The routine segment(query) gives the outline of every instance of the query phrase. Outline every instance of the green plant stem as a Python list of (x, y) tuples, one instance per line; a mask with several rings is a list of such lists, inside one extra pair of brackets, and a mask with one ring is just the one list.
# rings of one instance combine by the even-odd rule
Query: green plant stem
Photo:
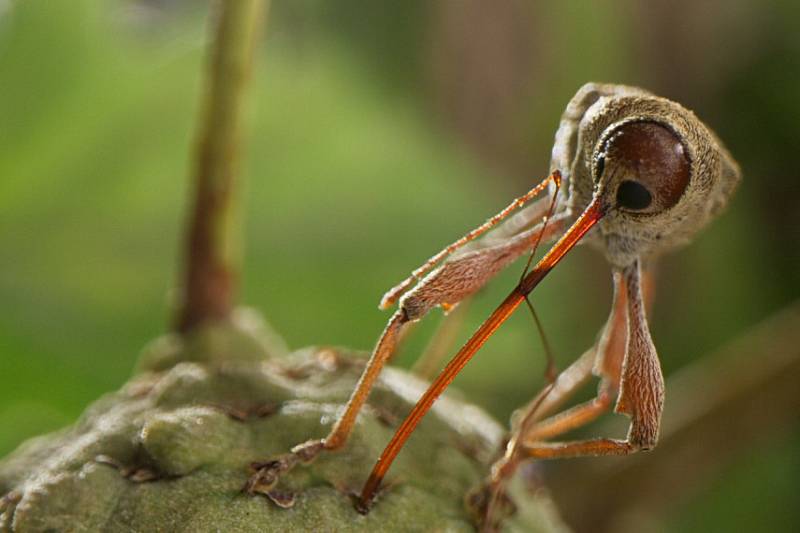
[(240, 259), (237, 200), (235, 193), (242, 136), (242, 111), (253, 59), (253, 50), (260, 23), (266, 10), (264, 0), (220, 0), (212, 14), (213, 40), (210, 46), (205, 86), (194, 156), (193, 206), (189, 218), (179, 305), (174, 327), (184, 334), (204, 322), (227, 319), (234, 305)]

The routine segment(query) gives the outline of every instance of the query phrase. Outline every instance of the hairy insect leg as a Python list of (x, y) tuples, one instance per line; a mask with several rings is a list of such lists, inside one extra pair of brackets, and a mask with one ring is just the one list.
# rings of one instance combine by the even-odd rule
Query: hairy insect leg
[[(356, 505), (358, 512), (368, 513), (386, 473), (409, 437), (438, 398), (476, 353), (560, 261), (606, 214), (606, 210), (598, 197), (594, 197), (591, 202), (536, 265), (495, 309), (452, 358), (420, 398), (398, 428), (376, 463), (363, 487)], [(449, 284), (454, 294), (472, 294), (464, 291), (464, 280), (457, 280), (455, 284)], [(558, 224), (542, 225), (541, 233), (548, 227), (562, 225), (570, 214), (567, 210), (560, 218), (554, 217)], [(538, 242), (541, 238), (537, 235), (532, 241), (526, 234), (526, 243)], [(457, 261), (453, 260), (445, 264), (440, 271)], [(403, 299), (404, 307), (408, 305), (408, 296)], [(426, 304), (423, 299), (420, 308), (424, 309)], [(427, 285), (424, 279), (419, 289)], [(435, 299), (429, 299), (427, 306)], [(491, 268), (484, 273), (492, 272)], [(508, 261), (508, 254), (504, 259)]]
[(625, 343), (627, 336), (627, 294), (620, 272), (613, 275), (614, 289), (614, 301), (610, 315), (596, 344), (586, 351), (574, 362), (557, 376), (550, 389), (542, 398), (536, 397), (515, 417), (514, 432), (519, 435), (540, 431), (534, 427), (545, 428), (550, 422), (542, 420), (554, 412), (588, 381), (592, 373), (601, 377), (601, 382), (598, 388), (598, 397), (586, 405), (602, 405), (609, 400), (599, 401), (601, 397), (613, 399), (619, 386), (621, 367), (625, 351)]
[[(610, 315), (596, 344), (560, 374), (528, 404), (513, 417), (511, 437), (506, 446), (504, 455), (493, 464), (490, 475), (484, 484), (473, 491), (469, 500), (474, 508), (477, 519), (488, 531), (493, 528), (495, 510), (502, 493), (505, 481), (515, 472), (519, 462), (525, 458), (524, 449), (531, 442), (535, 443), (562, 434), (591, 422), (609, 409), (618, 389), (628, 330), (627, 309), (627, 292), (620, 273), (615, 273), (613, 278), (614, 284), (614, 301)], [(593, 370), (601, 377), (597, 397), (542, 420), (546, 416), (556, 410), (587, 381)]]
[[(570, 213), (554, 214), (561, 178), (555, 178), (555, 192), (551, 199), (543, 199), (517, 213), (483, 242), (484, 246), (467, 252), (463, 250), (457, 257), (453, 257), (423, 280), (401, 300), (401, 306), (419, 319), (437, 304), (445, 310), (445, 318), (412, 370), (416, 374), (429, 379), (434, 376), (451, 345), (455, 342), (455, 337), (462, 322), (471, 295), (486, 284), (501, 269), (526, 251), (531, 250), (529, 259), (522, 277), (528, 272), (535, 250), (540, 243), (549, 239), (562, 228)], [(549, 347), (532, 304), (526, 299), (543, 339), (548, 357), (548, 370), (554, 373), (554, 365)], [(405, 328), (400, 343), (411, 328)], [(560, 175), (556, 173), (548, 179)]]
[(426, 315), (430, 309), (436, 306), (448, 306), (457, 305), (485, 284), (495, 272), (491, 269), (484, 271), (484, 277), (477, 275), (468, 289), (447, 275), (451, 266), (455, 268), (496, 260), (496, 264), (511, 261), (520, 255), (532, 243), (547, 238), (563, 226), (564, 220), (559, 219), (541, 223), (513, 239), (491, 248), (477, 250), (464, 257), (444, 264), (439, 275), (434, 275), (424, 283), (417, 287), (402, 300), (400, 308), (389, 321), (375, 348), (357, 385), (348, 402), (344, 412), (337, 421), (329, 435), (320, 441), (310, 441), (297, 447), (292, 451), (302, 453), (317, 449), (336, 450), (344, 444), (355, 422), (356, 418), (383, 366), (396, 352), (397, 345), (408, 326)]
[(355, 423), (357, 416), (382, 368), (395, 353), (403, 333), (410, 324), (422, 318), (434, 307), (458, 304), (479, 289), (501, 269), (531, 247), (534, 242), (548, 239), (563, 227), (568, 218), (568, 213), (552, 218), (545, 224), (541, 222), (535, 226), (496, 245), (471, 251), (464, 255), (449, 260), (428, 276), (401, 300), (399, 310), (392, 316), (378, 341), (358, 383), (341, 415), (326, 438), (309, 440), (292, 448), (290, 452), (264, 462), (251, 464), (254, 472), (244, 489), (250, 493), (270, 490), (282, 475), (301, 463), (310, 462), (322, 452), (335, 450), (344, 445)]
[(664, 399), (664, 381), (657, 353), (651, 337), (645, 314), (645, 303), (642, 290), (642, 271), (638, 260), (634, 264), (624, 270), (623, 275), (629, 296), (628, 303), (629, 334), (626, 354), (622, 368), (619, 396), (615, 408), (615, 412), (627, 415), (632, 419), (628, 439), (632, 444), (642, 449), (651, 449), (657, 442)]
[[(554, 188), (552, 198), (543, 198), (534, 202), (530, 205), (522, 208), (517, 212), (510, 216), (501, 224), (488, 233), (484, 239), (485, 242), (491, 244), (504, 241), (539, 223), (546, 214), (554, 198), (557, 199), (561, 184), (553, 180)], [(548, 177), (547, 180), (552, 180), (552, 177)]]
[(539, 443), (524, 450), (527, 458), (540, 459), (573, 458), (577, 457), (619, 455), (626, 455), (646, 448), (633, 442), (629, 439), (623, 440), (604, 438), (597, 438), (580, 441), (549, 443)]
[[(534, 404), (538, 405), (533, 415), (533, 420), (541, 420), (553, 413), (560, 407), (578, 390), (588, 382), (591, 374), (603, 377), (605, 387), (613, 396), (618, 389), (622, 362), (625, 352), (627, 317), (627, 306), (626, 289), (620, 270), (613, 273), (614, 301), (611, 314), (597, 343), (587, 350), (576, 360), (558, 375), (551, 389), (543, 399), (535, 398), (520, 412), (530, 412)], [(652, 271), (642, 270), (642, 291), (647, 310), (651, 307), (655, 292)]]
[[(438, 263), (456, 251), (496, 226), (512, 213), (543, 192), (552, 180), (559, 188), (561, 181), (561, 173), (556, 169), (550, 175), (524, 195), (517, 198), (505, 208), (490, 218), (486, 222), (455, 241), (430, 258), (422, 265), (413, 271), (410, 276), (388, 291), (383, 297), (379, 307), (383, 309), (387, 309), (396, 303), (402, 295), (434, 268)], [(525, 210), (521, 219), (514, 218), (515, 227), (523, 227), (531, 222), (544, 216), (550, 202), (548, 201)]]
[(609, 410), (614, 398), (606, 392), (600, 392), (595, 398), (567, 409), (535, 424), (522, 436), (524, 440), (522, 444), (549, 439), (587, 424)]
[[(610, 318), (606, 346), (599, 354), (596, 368), (602, 377), (597, 398), (544, 420), (537, 422), (524, 433), (521, 440), (525, 446), (534, 446), (539, 442), (583, 425), (590, 421), (610, 407), (613, 396), (619, 393), (616, 411), (630, 415), (634, 423), (641, 427), (635, 433), (643, 432), (645, 439), (634, 444), (643, 446), (655, 443), (663, 400), (663, 381), (644, 315), (644, 305), (639, 279), (643, 277), (636, 266), (627, 270), (624, 276), (626, 285), (617, 282), (617, 298)], [(620, 273), (615, 273), (615, 281), (623, 277)], [(628, 291), (632, 291), (630, 299), (624, 296)]]
[(334, 450), (340, 448), (345, 442), (351, 431), (360, 410), (365, 402), (374, 383), (387, 360), (395, 353), (397, 341), (404, 325), (409, 324), (409, 319), (402, 309), (396, 312), (389, 321), (376, 346), (358, 382), (347, 403), (343, 414), (338, 418), (331, 431), (323, 440), (325, 450)]
[[(492, 480), (495, 487), (515, 470), (517, 464), (522, 458), (548, 459), (587, 456), (622, 455), (653, 448), (657, 442), (664, 397), (664, 385), (659, 363), (646, 320), (644, 299), (642, 291), (642, 273), (638, 261), (620, 273), (615, 273), (616, 292), (625, 300), (626, 331), (624, 356), (618, 361), (618, 350), (608, 348), (599, 354), (596, 369), (604, 373), (597, 398), (526, 428), (525, 420), (520, 426), (521, 431), (509, 446), (506, 456), (492, 467)], [(601, 438), (567, 442), (542, 442), (542, 439), (550, 438), (583, 425), (603, 413), (610, 405), (611, 395), (615, 390), (619, 390), (615, 411), (629, 416), (631, 420), (627, 437), (623, 440)], [(617, 345), (621, 327), (611, 326), (608, 345)], [(621, 322), (617, 309), (622, 306), (617, 299), (609, 323)], [(617, 282), (621, 278), (625, 284)]]
[(323, 451), (333, 451), (344, 445), (356, 421), (359, 412), (363, 406), (375, 381), (386, 362), (394, 352), (403, 328), (410, 322), (405, 312), (401, 308), (390, 318), (363, 372), (342, 413), (327, 436), (321, 439), (313, 439), (293, 447), (289, 453), (265, 462), (252, 464), (254, 472), (243, 490), (250, 493), (261, 492), (271, 489), (282, 475), (289, 471), (299, 463), (308, 463)]

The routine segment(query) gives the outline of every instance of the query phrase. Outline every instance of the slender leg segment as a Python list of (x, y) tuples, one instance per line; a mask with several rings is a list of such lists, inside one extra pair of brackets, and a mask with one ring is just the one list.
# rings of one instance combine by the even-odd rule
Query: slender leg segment
[[(558, 376), (552, 387), (542, 399), (534, 399), (516, 418), (519, 422), (515, 423), (505, 459), (509, 461), (516, 452), (516, 447), (521, 443), (549, 438), (588, 423), (608, 409), (617, 393), (627, 336), (627, 292), (623, 283), (621, 274), (615, 273), (613, 278), (614, 282), (614, 305), (601, 335), (596, 345)], [(563, 404), (587, 379), (592, 368), (601, 378), (597, 398), (546, 419), (542, 419)]]
[[(654, 447), (657, 438), (663, 397), (663, 380), (647, 326), (641, 284), (642, 275), (638, 262), (621, 272), (614, 271), (614, 303), (612, 311), (597, 345), (594, 372), (602, 377), (596, 398), (543, 420), (541, 413), (563, 402), (565, 393), (557, 391), (558, 383), (570, 369), (561, 374), (553, 385), (544, 390), (545, 399), (557, 393), (548, 405), (539, 397), (528, 405), (520, 422), (516, 424), (504, 456), (493, 465), (489, 479), (483, 489), (483, 496), (474, 500), (487, 502), (484, 516), (478, 518), (487, 529), (493, 525), (493, 512), (504, 482), (515, 472), (519, 462), (527, 458), (544, 459), (608, 455), (623, 455)], [(544, 441), (582, 426), (596, 419), (611, 408), (613, 397), (619, 394), (616, 410), (631, 416), (631, 426), (626, 440), (600, 438), (580, 441), (548, 443)], [(627, 403), (622, 403), (625, 389), (629, 391)], [(587, 367), (584, 362), (579, 368)]]
[(281, 475), (289, 471), (300, 462), (306, 463), (311, 461), (324, 450), (333, 451), (344, 445), (355, 423), (358, 414), (366, 400), (373, 385), (383, 367), (394, 351), (402, 328), (408, 324), (408, 319), (403, 311), (399, 310), (392, 316), (380, 338), (372, 355), (368, 361), (356, 387), (348, 401), (343, 412), (337, 420), (329, 434), (324, 439), (312, 439), (296, 446), (288, 453), (263, 463), (253, 463), (254, 472), (243, 489), (247, 492), (251, 493), (269, 491), (277, 482)]
[[(526, 413), (532, 412), (534, 421), (541, 420), (554, 412), (562, 405), (579, 389), (587, 383), (592, 373), (601, 377), (600, 391), (606, 390), (609, 396), (614, 397), (619, 389), (622, 362), (625, 354), (627, 338), (627, 291), (620, 272), (616, 270), (613, 274), (614, 301), (611, 313), (597, 343), (586, 351), (574, 362), (558, 375), (549, 393), (542, 399), (535, 398), (521, 412)], [(535, 410), (531, 408), (534, 404), (538, 406)]]
[[(337, 421), (328, 436), (321, 440), (313, 440), (295, 447), (292, 452), (301, 454), (308, 459), (316, 454), (316, 449), (335, 450), (344, 445), (355, 423), (358, 414), (385, 363), (394, 355), (399, 338), (405, 326), (423, 317), (432, 308), (438, 305), (455, 305), (484, 285), (495, 272), (486, 271), (487, 278), (473, 277), (468, 286), (443, 273), (452, 265), (462, 263), (458, 260), (446, 263), (401, 300), (400, 309), (392, 316), (378, 341), (362, 375), (348, 402), (344, 412)], [(484, 250), (478, 249), (465, 258), (478, 257), (483, 264), (489, 254), (500, 253), (504, 261), (513, 260), (530, 246), (531, 241), (537, 242), (560, 227), (558, 220), (552, 224), (540, 223), (524, 235), (525, 241), (518, 239)], [(530, 197), (540, 193), (552, 179), (559, 183), (560, 175), (556, 172), (536, 187), (478, 228), (437, 254), (434, 258), (446, 257), (448, 250), (454, 250), (472, 240), (496, 224)], [(416, 272), (427, 269), (428, 262)]]
[(557, 193), (561, 180), (560, 174), (556, 171), (546, 179), (485, 223), (441, 251), (414, 272), (410, 278), (388, 293), (383, 299), (382, 307), (395, 302), (404, 291), (422, 275), (429, 274), (401, 299), (399, 309), (389, 320), (343, 412), (325, 438), (309, 440), (296, 446), (288, 453), (271, 460), (253, 465), (255, 472), (244, 489), (250, 492), (264, 491), (274, 486), (281, 475), (289, 471), (298, 463), (311, 461), (322, 451), (334, 451), (345, 444), (355, 424), (358, 415), (383, 367), (396, 351), (398, 343), (408, 326), (423, 317), (436, 306), (448, 307), (457, 304), (478, 290), (503, 268), (540, 241), (546, 241), (563, 229), (568, 213), (551, 218), (545, 223), (542, 219), (552, 206), (555, 199), (543, 199), (515, 217), (515, 227), (534, 226), (511, 237), (493, 240), (490, 245), (472, 250), (456, 258), (450, 258), (435, 271), (430, 272), (438, 262), (500, 223), (514, 211), (544, 191), (551, 182), (555, 183)]
[(398, 429), (376, 464), (362, 491), (359, 504), (359, 511), (367, 512), (385, 474), (407, 439), (436, 400), (460, 371), (489, 338), (525, 299), (526, 297), (575, 244), (604, 216), (604, 209), (596, 198), (559, 240), (479, 328), (449, 363), (421, 398)]
[[(644, 312), (644, 303), (640, 281), (642, 277), (638, 262), (625, 270), (623, 274), (626, 291), (629, 295), (627, 306), (628, 329), (627, 346), (623, 363), (619, 370), (619, 395), (615, 411), (631, 417), (631, 425), (626, 440), (600, 439), (560, 443), (541, 443), (541, 439), (552, 437), (559, 433), (558, 429), (571, 429), (579, 426), (592, 407), (580, 406), (536, 425), (524, 438), (526, 456), (540, 459), (589, 455), (619, 455), (654, 447), (657, 441), (663, 404), (663, 379), (655, 350), (649, 332)], [(607, 397), (601, 385), (601, 392), (595, 402), (600, 402)], [(609, 404), (607, 399), (603, 404), (606, 408)]]
[(613, 398), (606, 393), (600, 393), (596, 398), (575, 406), (533, 425), (524, 435), (523, 445), (532, 442), (538, 442), (549, 439), (587, 424), (591, 422), (604, 413), (612, 406)]
[(365, 402), (372, 387), (386, 361), (394, 352), (400, 330), (408, 321), (404, 312), (399, 309), (389, 321), (378, 343), (345, 408), (344, 412), (338, 419), (330, 433), (324, 440), (324, 447), (328, 450), (335, 450), (344, 444), (351, 431), (360, 410)]
[[(442, 260), (489, 230), (505, 219), (513, 212), (543, 192), (552, 180), (559, 188), (561, 179), (561, 173), (557, 170), (524, 195), (516, 199), (505, 208), (482, 224), (448, 246), (430, 258), (422, 265), (413, 271), (411, 275), (384, 295), (380, 304), (380, 309), (386, 309), (395, 304), (402, 294), (410, 288), (429, 272)], [(537, 218), (541, 218), (544, 214), (546, 206), (542, 206), (542, 210), (533, 210), (531, 214)]]
[[(515, 257), (520, 248), (517, 242), (532, 242), (529, 258), (520, 280), (521, 281), (529, 271), (533, 257), (541, 241), (553, 232), (547, 232), (547, 223), (552, 217), (558, 197), (560, 182), (557, 173), (550, 177), (555, 176), (555, 190), (545, 214), (542, 213), (543, 201), (538, 202), (515, 215), (485, 240), (491, 244), (477, 255), (490, 257), (490, 249), (496, 257)], [(454, 343), (458, 328), (463, 320), (469, 297), (465, 297), (455, 308), (450, 304), (443, 304), (447, 314), (432, 340), (414, 366), (412, 372), (426, 379), (432, 379), (450, 347)], [(548, 376), (555, 377), (555, 364), (540, 321), (529, 299), (525, 298), (544, 344), (548, 360)], [(512, 238), (514, 232), (523, 230), (525, 226), (530, 224), (536, 219), (541, 220), (541, 230), (538, 225), (532, 230)], [(431, 289), (433, 284), (424, 284), (421, 289)], [(559, 229), (561, 222), (555, 221), (552, 226)], [(486, 280), (478, 274), (475, 279)], [(531, 238), (526, 237), (525, 233), (529, 233)]]
[[(588, 350), (522, 409), (512, 417), (512, 433), (502, 457), (492, 465), (490, 475), (483, 485), (475, 490), (470, 498), (477, 519), (488, 531), (494, 527), (494, 516), (505, 483), (515, 472), (520, 462), (527, 457), (526, 451), (529, 446), (539, 444), (543, 440), (565, 433), (589, 423), (607, 411), (611, 407), (619, 382), (627, 335), (627, 297), (621, 274), (614, 273), (614, 305), (602, 333), (595, 346)], [(597, 397), (589, 401), (542, 420), (569, 399), (588, 379), (593, 369), (601, 378)], [(619, 363), (615, 366), (611, 363), (615, 361)]]
[(639, 450), (643, 448), (633, 443), (629, 440), (620, 440), (600, 438), (581, 441), (553, 443), (539, 443), (531, 448), (526, 448), (525, 452), (528, 458), (539, 459), (573, 458), (577, 457), (592, 456), (626, 455)]
[[(627, 309), (627, 346), (622, 367), (612, 365), (613, 351), (605, 351), (607, 364), (600, 366), (615, 371), (614, 375), (604, 376), (600, 386), (598, 397), (591, 401), (575, 407), (534, 425), (516, 442), (520, 444), (509, 451), (505, 457), (493, 466), (490, 487), (491, 493), (484, 524), (490, 527), (492, 523), (492, 508), (503, 481), (515, 471), (518, 461), (524, 458), (539, 459), (550, 459), (592, 456), (624, 455), (652, 448), (656, 443), (663, 399), (663, 382), (655, 351), (647, 349), (647, 344), (652, 345), (644, 316), (644, 305), (639, 283), (639, 267), (638, 263), (624, 273), (626, 290), (629, 295)], [(610, 391), (614, 389), (614, 381), (629, 387), (631, 400), (620, 408), (623, 397), (621, 391), (615, 411), (631, 415), (631, 425), (626, 440), (602, 438), (578, 441), (548, 443), (541, 440), (553, 437), (586, 424), (607, 410), (611, 404)], [(616, 321), (613, 310), (609, 322), (613, 326)], [(629, 371), (637, 375), (635, 379), (628, 381)], [(655, 369), (651, 364), (655, 357)]]

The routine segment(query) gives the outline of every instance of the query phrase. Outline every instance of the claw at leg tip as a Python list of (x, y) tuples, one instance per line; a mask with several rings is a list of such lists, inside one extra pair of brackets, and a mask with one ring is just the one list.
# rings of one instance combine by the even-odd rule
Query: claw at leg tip
[(367, 515), (370, 511), (372, 507), (373, 501), (372, 499), (365, 499), (357, 495), (355, 497), (355, 509), (359, 514), (363, 515)]

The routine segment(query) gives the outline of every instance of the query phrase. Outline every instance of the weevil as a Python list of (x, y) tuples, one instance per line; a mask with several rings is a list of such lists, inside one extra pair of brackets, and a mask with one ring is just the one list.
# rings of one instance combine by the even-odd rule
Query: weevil
[[(493, 465), (486, 484), (489, 495), (485, 513), (491, 513), (491, 503), (504, 479), (513, 473), (520, 460), (627, 454), (653, 448), (657, 443), (664, 398), (664, 380), (646, 319), (644, 287), (652, 261), (663, 252), (685, 244), (725, 206), (740, 180), (740, 168), (715, 134), (690, 111), (679, 104), (638, 88), (620, 85), (590, 83), (583, 86), (567, 105), (556, 133), (549, 176), (496, 215), (432, 257), (383, 297), (380, 308), (399, 307), (387, 323), (345, 408), (326, 437), (302, 443), (254, 474), (249, 486), (271, 484), (298, 463), (310, 461), (320, 453), (342, 448), (380, 371), (395, 352), (402, 330), (437, 306), (449, 310), (483, 287), (500, 271), (541, 242), (556, 241), (449, 362), (407, 416), (379, 458), (363, 488), (356, 507), (367, 513), (393, 460), (430, 407), (483, 344), (528, 297), (530, 293), (578, 242), (586, 243), (603, 253), (611, 268), (614, 291), (612, 310), (595, 344), (555, 378), (515, 416), (504, 455)], [(551, 439), (588, 423), (611, 409), (631, 418), (625, 439), (598, 438), (564, 442)], [(596, 398), (557, 413), (560, 406), (594, 373), (600, 380)]]

